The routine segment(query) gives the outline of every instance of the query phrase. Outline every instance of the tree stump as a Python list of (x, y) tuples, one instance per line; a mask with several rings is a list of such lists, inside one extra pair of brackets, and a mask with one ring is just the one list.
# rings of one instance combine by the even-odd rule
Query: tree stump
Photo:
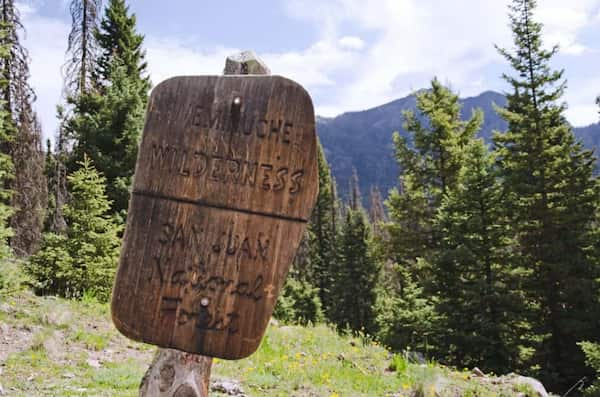
[[(208, 397), (212, 358), (171, 349), (164, 349), (160, 348), (157, 353), (142, 380), (139, 397)], [(256, 74), (269, 75), (271, 70), (251, 51), (245, 51), (239, 54), (232, 55), (227, 58), (224, 73), (225, 75), (246, 74)]]

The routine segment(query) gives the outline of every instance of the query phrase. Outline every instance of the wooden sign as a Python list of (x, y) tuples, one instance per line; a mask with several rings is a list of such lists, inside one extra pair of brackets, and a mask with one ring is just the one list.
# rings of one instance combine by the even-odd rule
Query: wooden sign
[(149, 104), (136, 170), (119, 268), (113, 293), (112, 310), (113, 321), (121, 332), (132, 339), (207, 356), (234, 359), (246, 357), (256, 350), (264, 333), (315, 202), (318, 188), (314, 110), (310, 97), (302, 87), (290, 80), (276, 76), (203, 76), (173, 78), (162, 83), (154, 89)]

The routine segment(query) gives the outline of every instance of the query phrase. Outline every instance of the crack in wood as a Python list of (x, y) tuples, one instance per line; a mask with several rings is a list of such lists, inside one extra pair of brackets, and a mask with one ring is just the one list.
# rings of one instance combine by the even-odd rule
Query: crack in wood
[(174, 197), (154, 192), (136, 190), (131, 193), (135, 195), (161, 200), (171, 201), (181, 203), (217, 209), (220, 210), (238, 212), (251, 215), (254, 215), (272, 218), (301, 223), (308, 223), (308, 220), (303, 218), (286, 216), (287, 215), (276, 214), (233, 207), (208, 202), (204, 200), (197, 200), (179, 197)]

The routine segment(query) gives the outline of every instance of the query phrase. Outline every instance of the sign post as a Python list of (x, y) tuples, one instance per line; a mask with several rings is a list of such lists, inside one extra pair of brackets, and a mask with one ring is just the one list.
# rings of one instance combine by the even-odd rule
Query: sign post
[[(293, 81), (278, 76), (242, 75), (175, 77), (160, 84), (152, 91), (138, 158), (122, 251), (113, 293), (112, 314), (115, 325), (125, 336), (170, 350), (160, 350), (142, 385), (141, 396), (206, 396), (211, 358), (240, 359), (252, 354), (259, 345), (316, 200), (318, 184), (314, 109), (310, 97), (303, 88)], [(246, 52), (229, 60), (225, 69), (246, 73), (259, 71), (261, 63)], [(200, 380), (178, 370), (178, 362), (203, 373)]]

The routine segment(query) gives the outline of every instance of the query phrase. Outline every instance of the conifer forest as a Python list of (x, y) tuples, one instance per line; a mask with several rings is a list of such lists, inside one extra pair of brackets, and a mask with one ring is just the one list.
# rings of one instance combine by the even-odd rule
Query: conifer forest
[[(400, 116), (408, 136), (393, 132), (393, 155), (400, 171), (394, 188), (389, 191), (360, 179), (356, 169), (348, 182), (335, 180), (323, 146), (318, 148), (318, 198), (273, 315), (281, 323), (299, 325), (328, 324), (341, 334), (360, 335), (398, 353), (409, 351), (449, 367), (472, 368), (499, 375), (515, 372), (539, 379), (551, 392), (563, 394), (584, 377), (588, 380), (581, 395), (600, 396), (600, 184), (597, 155), (577, 139), (566, 117), (565, 72), (552, 61), (559, 50), (545, 35), (545, 26), (537, 21), (537, 0), (513, 0), (504, 17), (512, 32), (512, 45), (495, 49), (505, 64), (506, 72), (496, 77), (506, 84), (506, 105), (496, 105), (495, 112), (507, 125), (506, 131), (496, 131), (490, 141), (478, 137), (485, 115), (480, 109), (464, 115), (458, 92), (440, 78), (431, 75), (429, 86), (416, 92), (416, 110), (406, 109)], [(149, 76), (144, 37), (126, 0), (69, 0), (68, 5), (72, 20), (63, 72), (63, 99), (56, 106), (58, 131), (45, 131), (36, 112), (36, 93), (30, 83), (30, 56), (21, 39), (28, 28), (21, 21), (20, 1), (0, 0), (0, 261), (18, 263), (28, 286), (36, 295), (109, 302), (117, 268), (144, 119), (153, 83)], [(12, 286), (0, 272), (0, 297)], [(595, 107), (600, 122), (600, 85)], [(373, 188), (361, 192), (364, 182)]]

